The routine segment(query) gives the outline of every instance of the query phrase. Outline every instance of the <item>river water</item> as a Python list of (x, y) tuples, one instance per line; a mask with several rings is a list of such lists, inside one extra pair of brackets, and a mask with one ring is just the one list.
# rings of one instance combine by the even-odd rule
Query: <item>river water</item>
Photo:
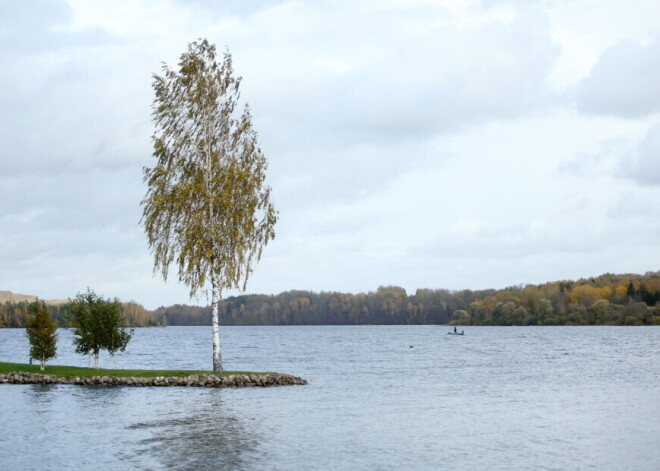
[[(644, 470), (660, 470), (660, 327), (467, 327), (465, 336), (447, 336), (448, 326), (301, 326), (297, 327), (227, 327), (222, 329), (224, 364), (227, 370), (280, 371), (307, 378), (308, 386), (240, 389), (93, 387), (57, 385), (0, 385), (0, 469), (34, 470), (114, 469), (171, 470)], [(169, 369), (209, 369), (211, 365), (211, 327), (138, 328), (125, 354), (101, 358), (101, 367)], [(26, 362), (29, 348), (23, 329), (0, 329), (0, 361)], [(75, 354), (70, 332), (59, 330), (59, 356), (50, 363), (88, 366), (88, 359)]]

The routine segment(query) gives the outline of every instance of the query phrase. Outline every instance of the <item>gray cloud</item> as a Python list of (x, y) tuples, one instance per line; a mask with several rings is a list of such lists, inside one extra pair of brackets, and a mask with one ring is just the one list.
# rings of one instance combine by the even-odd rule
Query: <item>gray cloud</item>
[[(654, 195), (645, 188), (641, 191), (627, 191), (621, 194), (618, 199), (609, 209), (607, 215), (614, 220), (619, 225), (625, 227), (635, 221), (646, 221), (646, 230), (640, 234), (628, 234), (626, 238), (636, 237), (657, 238), (660, 234), (660, 208), (658, 205), (648, 204), (649, 200), (653, 200)], [(652, 241), (647, 240), (647, 243)]]
[[(0, 98), (4, 113), (8, 116), (0, 130), (0, 138), (4, 144), (5, 174), (19, 174), (24, 171), (50, 174), (96, 168), (116, 168), (131, 165), (149, 148), (149, 88), (146, 70), (139, 79), (134, 73), (123, 74), (124, 62), (103, 56), (93, 49), (76, 51), (72, 56), (60, 58), (34, 56), (7, 65), (7, 73), (0, 77), (0, 86), (11, 91)], [(126, 106), (116, 104), (128, 100)], [(21, 83), (21, 77), (28, 79)]]
[(137, 228), (140, 215), (139, 201), (143, 191), (140, 176), (130, 172), (112, 172), (97, 170), (75, 174), (62, 175), (54, 179), (43, 175), (15, 177), (0, 177), (0, 226), (9, 229), (5, 234), (0, 254), (2, 260), (18, 260), (42, 253), (51, 253), (63, 256), (87, 255), (97, 253), (109, 253), (124, 256), (143, 249), (143, 240)]
[(642, 117), (660, 111), (660, 51), (660, 35), (646, 45), (635, 44), (628, 41), (619, 42), (606, 50), (589, 75), (580, 82), (576, 90), (576, 98), (579, 111), (586, 113), (620, 116), (626, 118)]
[(55, 27), (70, 20), (71, 10), (65, 1), (52, 0), (27, 0), (18, 2), (0, 2), (0, 41), (5, 44), (10, 43), (12, 47), (0, 47), (0, 57), (6, 58), (18, 56), (39, 51), (52, 50), (59, 48), (66, 42), (65, 35), (57, 31)]
[(634, 154), (629, 158), (622, 160), (620, 168), (621, 174), (626, 176), (643, 185), (660, 186), (660, 121), (657, 121), (649, 130)]
[(590, 178), (607, 177), (612, 176), (616, 177), (621, 175), (621, 161), (629, 153), (632, 146), (629, 141), (622, 139), (607, 139), (600, 143), (598, 152), (591, 154), (582, 152), (575, 155), (572, 159), (562, 162), (558, 165), (557, 174), (565, 176), (583, 177)]
[[(510, 119), (530, 111), (549, 98), (544, 81), (545, 76), (558, 52), (550, 38), (547, 17), (544, 11), (530, 8), (521, 10), (509, 25), (492, 19), (470, 29), (457, 29), (431, 23), (426, 31), (412, 33), (406, 23), (393, 23), (386, 34), (395, 47), (369, 55), (375, 37), (383, 37), (383, 24), (371, 23), (365, 18), (354, 19), (343, 25), (354, 44), (345, 46), (363, 52), (362, 63), (356, 58), (356, 65), (330, 83), (314, 101), (317, 110), (312, 118), (316, 129), (327, 129), (335, 135), (340, 132), (343, 140), (394, 140), (444, 133), (496, 119)], [(423, 8), (410, 13), (423, 23), (423, 18), (444, 17), (442, 8), (431, 12)], [(351, 66), (350, 55), (346, 65)]]
[[(400, 22), (389, 12), (368, 8), (358, 9), (350, 15), (340, 9), (323, 8), (322, 13), (297, 3), (295, 13), (307, 27), (299, 26), (297, 43), (313, 45), (319, 51), (310, 56), (307, 47), (299, 50), (300, 57), (310, 59), (300, 70), (284, 69), (291, 53), (266, 44), (267, 66), (253, 74), (272, 73), (273, 80), (255, 83), (245, 71), (246, 88), (244, 95), (253, 105), (265, 147), (274, 159), (284, 159), (283, 169), (293, 164), (306, 177), (290, 188), (292, 197), (298, 199), (298, 205), (361, 198), (383, 188), (421, 162), (445, 160), (449, 154), (435, 143), (438, 138), (468, 128), (499, 120), (511, 120), (545, 107), (552, 99), (545, 84), (545, 76), (558, 52), (550, 37), (547, 16), (543, 10), (532, 8), (521, 9), (510, 24), (496, 19), (485, 20), (470, 28), (459, 28), (442, 23), (448, 16), (444, 8), (427, 6), (406, 10), (408, 21)], [(346, 64), (346, 71), (338, 74), (313, 62), (325, 56)], [(273, 87), (288, 79), (293, 93), (273, 93)], [(275, 183), (279, 175), (279, 162), (271, 165)], [(417, 22), (426, 26), (418, 31), (410, 29)], [(336, 26), (341, 25), (341, 36), (337, 35)]]

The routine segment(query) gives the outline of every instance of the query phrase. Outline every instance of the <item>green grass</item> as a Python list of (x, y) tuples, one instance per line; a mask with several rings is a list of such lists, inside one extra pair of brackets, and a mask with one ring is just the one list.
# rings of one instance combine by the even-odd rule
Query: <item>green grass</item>
[[(100, 369), (86, 368), (56, 365), (46, 365), (45, 369), (42, 373), (38, 364), (34, 365), (0, 362), (0, 374), (6, 374), (12, 372), (17, 372), (40, 373), (62, 377), (79, 377), (83, 378), (95, 376), (124, 377), (132, 377), (147, 378), (163, 376), (164, 377), (184, 377), (194, 375), (211, 375), (216, 374), (212, 371), (190, 370), (134, 370)], [(226, 371), (221, 374), (225, 376), (238, 374), (247, 375), (253, 374), (258, 375), (263, 375), (271, 373)]]

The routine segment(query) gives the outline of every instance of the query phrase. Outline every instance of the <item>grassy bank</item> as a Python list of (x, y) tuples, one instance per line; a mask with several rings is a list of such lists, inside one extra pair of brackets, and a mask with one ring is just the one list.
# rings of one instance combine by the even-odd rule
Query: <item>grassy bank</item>
[[(193, 370), (130, 370), (108, 369), (98, 369), (77, 367), (56, 365), (47, 365), (44, 371), (40, 371), (40, 367), (38, 364), (34, 365), (15, 363), (0, 362), (0, 374), (6, 374), (12, 372), (40, 373), (62, 377), (75, 377), (86, 378), (96, 376), (148, 378), (161, 377), (185, 377), (195, 375), (212, 375), (216, 373), (211, 371)], [(254, 372), (225, 371), (221, 374), (225, 376), (232, 375), (264, 375), (270, 373)]]

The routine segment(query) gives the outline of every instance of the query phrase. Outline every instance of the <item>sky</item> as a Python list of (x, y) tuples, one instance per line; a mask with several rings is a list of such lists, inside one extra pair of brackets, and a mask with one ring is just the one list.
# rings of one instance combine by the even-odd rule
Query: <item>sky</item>
[(260, 145), (269, 162), (267, 178), (279, 216), (276, 239), (268, 245), (247, 286), (247, 292), (273, 294), (288, 290), (367, 292), (386, 285), (402, 286), (412, 295), (416, 289), (484, 289), (594, 276), (604, 273), (641, 273), (660, 270), (660, 5), (657, 1), (560, 0), (550, 1), (448, 0), (245, 1), (123, 0), (96, 2), (81, 0), (0, 0), (0, 289), (52, 299), (72, 298), (89, 287), (101, 296), (137, 301), (149, 309), (178, 303), (207, 304), (206, 295), (192, 299), (173, 271), (166, 282), (153, 272), (153, 259), (140, 221), (145, 190), (141, 170), (156, 163), (152, 153), (152, 74), (161, 72), (162, 62), (175, 66), (189, 43), (201, 37), (232, 53), (235, 72), (242, 77), (241, 98), (250, 105)]

